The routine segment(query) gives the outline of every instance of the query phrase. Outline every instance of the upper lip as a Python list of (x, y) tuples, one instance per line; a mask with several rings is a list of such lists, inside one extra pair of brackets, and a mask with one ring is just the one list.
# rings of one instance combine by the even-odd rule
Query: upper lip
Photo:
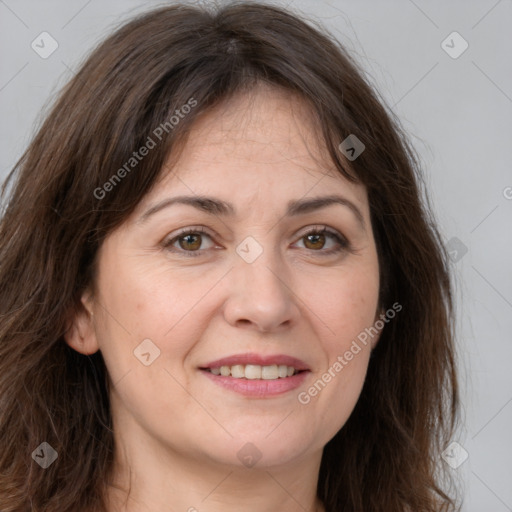
[(210, 362), (200, 368), (220, 368), (221, 366), (250, 365), (268, 366), (273, 365), (284, 365), (292, 367), (298, 370), (309, 370), (308, 365), (299, 359), (294, 357), (283, 354), (269, 355), (263, 355), (251, 353), (245, 353), (226, 357)]

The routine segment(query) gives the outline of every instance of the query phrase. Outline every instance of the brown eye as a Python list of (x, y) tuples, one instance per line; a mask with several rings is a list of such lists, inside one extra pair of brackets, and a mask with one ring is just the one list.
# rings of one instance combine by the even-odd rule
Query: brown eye
[[(320, 227), (309, 231), (300, 238), (300, 241), (304, 241), (304, 248), (311, 252), (315, 252), (323, 256), (328, 256), (346, 250), (350, 251), (351, 246), (345, 237), (336, 231), (332, 231), (326, 227), (320, 228)], [(179, 233), (174, 237), (162, 243), (162, 247), (170, 252), (185, 256), (200, 256), (206, 250), (213, 247), (208, 247), (201, 249), (205, 238), (212, 240), (211, 236), (202, 229), (198, 228), (193, 228)], [(331, 239), (331, 247), (328, 246)], [(335, 242), (333, 247), (332, 242)]]
[(181, 236), (177, 239), (180, 246), (183, 250), (190, 250), (194, 251), (198, 249), (201, 245), (201, 235), (197, 234), (189, 234)]
[(162, 247), (168, 251), (186, 256), (198, 256), (202, 254), (205, 249), (201, 249), (205, 237), (211, 239), (211, 238), (202, 228), (197, 228), (193, 229), (189, 229), (178, 234), (174, 237), (162, 243)]
[(314, 249), (321, 249), (325, 243), (325, 238), (324, 234), (309, 234), (303, 237), (307, 241), (305, 244), (307, 248)]
[[(342, 235), (335, 231), (332, 231), (326, 227), (314, 229), (304, 234), (300, 240), (304, 242), (304, 247), (309, 250), (326, 256), (346, 250), (350, 250), (350, 244)], [(324, 248), (330, 239), (335, 242), (333, 247)]]

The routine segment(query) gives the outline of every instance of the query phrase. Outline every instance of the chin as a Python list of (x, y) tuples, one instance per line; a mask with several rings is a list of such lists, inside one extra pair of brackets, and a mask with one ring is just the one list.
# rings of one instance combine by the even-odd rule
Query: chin
[(246, 430), (243, 434), (237, 435), (233, 432), (234, 438), (226, 441), (223, 446), (215, 442), (216, 448), (223, 447), (222, 453), (211, 453), (209, 454), (221, 463), (240, 467), (255, 468), (278, 466), (291, 462), (304, 454), (310, 444), (303, 436), (301, 437), (290, 436), (288, 432), (284, 431), (279, 434), (269, 429), (265, 433), (257, 432), (251, 433), (251, 430)]

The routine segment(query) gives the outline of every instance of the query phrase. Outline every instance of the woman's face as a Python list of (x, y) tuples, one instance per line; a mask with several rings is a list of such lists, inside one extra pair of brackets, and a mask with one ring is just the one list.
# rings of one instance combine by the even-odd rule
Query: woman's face
[[(363, 384), (374, 337), (365, 344), (354, 340), (378, 319), (379, 270), (365, 187), (347, 182), (322, 155), (315, 142), (313, 124), (303, 103), (286, 93), (260, 88), (253, 95), (241, 95), (198, 120), (176, 165), (163, 171), (162, 178), (123, 225), (109, 235), (99, 250), (96, 297), (84, 294), (83, 301), (90, 313), (80, 320), (81, 343), (67, 339), (77, 349), (88, 354), (101, 349), (112, 383), (111, 398), (115, 432), (127, 446), (138, 445), (191, 459), (234, 465), (274, 466), (316, 455), (345, 423), (356, 403)], [(315, 203), (310, 202), (337, 195), (341, 202)], [(289, 366), (302, 372), (288, 378)], [(188, 203), (169, 201), (186, 195)], [(328, 233), (313, 234), (326, 226)]]

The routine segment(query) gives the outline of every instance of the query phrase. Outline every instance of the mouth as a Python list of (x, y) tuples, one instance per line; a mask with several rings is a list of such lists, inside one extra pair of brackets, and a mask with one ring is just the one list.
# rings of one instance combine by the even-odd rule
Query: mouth
[(210, 372), (214, 375), (239, 379), (256, 380), (273, 380), (291, 377), (306, 370), (298, 370), (292, 366), (282, 365), (267, 365), (265, 366), (249, 364), (245, 365), (238, 364), (231, 366), (224, 365), (219, 367), (201, 368), (202, 370)]
[(302, 384), (310, 370), (305, 363), (298, 359), (286, 355), (268, 356), (263, 356), (252, 354), (242, 354), (217, 360), (199, 368), (202, 373), (212, 381), (222, 387), (243, 395), (261, 398), (282, 394), (290, 391)]

